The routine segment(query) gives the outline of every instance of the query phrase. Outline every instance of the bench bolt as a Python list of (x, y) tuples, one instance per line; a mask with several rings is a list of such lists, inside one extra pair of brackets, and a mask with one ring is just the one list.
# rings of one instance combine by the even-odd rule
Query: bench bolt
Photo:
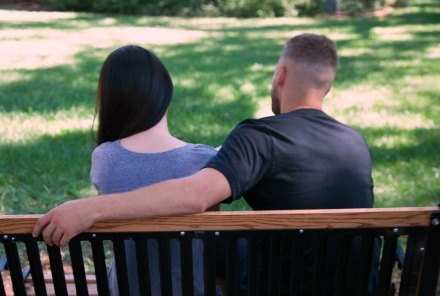
[(436, 218), (435, 217), (432, 221), (432, 225), (436, 226), (440, 225), (440, 220)]
[(180, 232), (180, 235), (183, 236), (185, 235), (185, 232), (181, 231), (183, 232)]
[(394, 228), (393, 231), (394, 233), (398, 233), (399, 229), (398, 228)]
[(96, 238), (97, 235), (94, 233), (92, 235), (93, 238)]
[(300, 228), (299, 233), (303, 234), (301, 233), (304, 233), (304, 231), (305, 230), (301, 229)]
[(213, 234), (215, 234), (215, 236), (219, 236), (220, 233), (217, 231)]
[(4, 239), (7, 240), (8, 239), (8, 235), (4, 235)]

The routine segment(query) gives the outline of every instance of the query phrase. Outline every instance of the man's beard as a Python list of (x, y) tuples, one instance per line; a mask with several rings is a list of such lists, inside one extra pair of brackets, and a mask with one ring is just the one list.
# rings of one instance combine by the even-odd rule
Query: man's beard
[(271, 92), (272, 104), (272, 111), (275, 115), (280, 114), (280, 101), (278, 92), (275, 86), (272, 86)]

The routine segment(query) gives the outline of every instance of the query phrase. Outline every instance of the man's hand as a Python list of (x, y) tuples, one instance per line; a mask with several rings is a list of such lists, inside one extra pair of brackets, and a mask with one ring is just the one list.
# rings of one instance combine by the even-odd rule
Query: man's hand
[(33, 236), (37, 237), (41, 232), (45, 242), (49, 245), (66, 246), (72, 238), (90, 227), (94, 224), (93, 213), (89, 213), (90, 207), (87, 207), (89, 199), (85, 200), (77, 200), (69, 201), (53, 209), (46, 214), (39, 218), (33, 229)]

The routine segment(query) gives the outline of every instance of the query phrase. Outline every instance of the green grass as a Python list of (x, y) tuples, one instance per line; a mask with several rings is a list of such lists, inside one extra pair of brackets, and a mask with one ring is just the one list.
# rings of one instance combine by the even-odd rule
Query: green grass
[[(312, 32), (326, 34), (336, 40), (340, 56), (340, 67), (333, 90), (326, 101), (327, 112), (360, 131), (369, 143), (374, 161), (373, 174), (377, 207), (392, 206), (428, 206), (440, 203), (440, 105), (437, 98), (440, 93), (440, 9), (433, 0), (417, 1), (412, 7), (396, 11), (384, 18), (327, 19), (192, 19), (161, 17), (142, 17), (46, 12), (0, 11), (0, 213), (41, 213), (67, 200), (96, 194), (89, 182), (90, 155), (95, 143), (92, 128), (96, 87), (99, 69), (106, 56), (115, 48), (130, 43), (142, 45), (156, 52), (170, 71), (175, 84), (175, 94), (169, 116), (170, 126), (173, 133), (188, 141), (219, 146), (233, 127), (245, 118), (270, 114), (269, 91), (273, 70), (283, 45), (288, 38), (300, 32)], [(242, 202), (225, 208), (241, 209), (247, 206)]]

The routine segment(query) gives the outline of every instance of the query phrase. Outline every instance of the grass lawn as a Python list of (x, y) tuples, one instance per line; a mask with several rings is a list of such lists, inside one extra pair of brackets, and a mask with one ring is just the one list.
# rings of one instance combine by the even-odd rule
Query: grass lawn
[[(154, 51), (165, 63), (175, 82), (175, 94), (169, 116), (171, 131), (187, 141), (221, 145), (229, 131), (244, 118), (270, 115), (269, 88), (274, 67), (283, 45), (289, 37), (302, 32), (314, 32), (328, 35), (336, 41), (340, 56), (340, 67), (334, 88), (326, 101), (326, 112), (351, 125), (363, 134), (370, 146), (374, 163), (373, 172), (377, 207), (394, 206), (431, 206), (440, 202), (440, 35), (440, 9), (434, 0), (419, 1), (411, 7), (395, 11), (386, 17), (328, 19), (324, 18), (310, 19), (285, 18), (277, 19), (191, 19), (160, 17), (137, 17), (51, 12), (32, 12), (0, 10), (0, 213), (42, 213), (62, 202), (96, 193), (89, 183), (90, 155), (94, 147), (93, 123), (95, 96), (99, 69), (104, 59), (114, 49), (125, 44), (138, 44)], [(246, 207), (243, 202), (231, 206), (235, 209)]]

